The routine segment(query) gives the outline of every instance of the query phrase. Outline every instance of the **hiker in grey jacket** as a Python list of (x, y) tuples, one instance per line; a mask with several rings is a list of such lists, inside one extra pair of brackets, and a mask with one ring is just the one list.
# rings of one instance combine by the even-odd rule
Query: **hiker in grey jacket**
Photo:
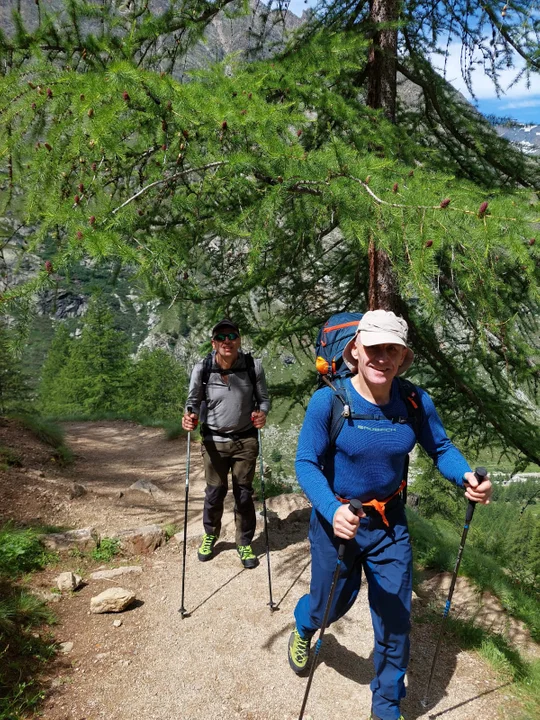
[(220, 534), (224, 503), (228, 488), (228, 475), (230, 470), (235, 504), (236, 544), (243, 567), (250, 569), (258, 566), (258, 559), (250, 547), (256, 528), (256, 517), (253, 499), (253, 481), (259, 449), (258, 430), (264, 427), (270, 406), (264, 371), (260, 360), (254, 360), (240, 350), (241, 340), (238, 325), (224, 318), (212, 328), (212, 356), (196, 364), (192, 372), (185, 413), (182, 420), (183, 429), (193, 431), (201, 418), (202, 452), (205, 471), (206, 487), (203, 515), (204, 535), (198, 551), (198, 559), (203, 562), (213, 558), (215, 544)]

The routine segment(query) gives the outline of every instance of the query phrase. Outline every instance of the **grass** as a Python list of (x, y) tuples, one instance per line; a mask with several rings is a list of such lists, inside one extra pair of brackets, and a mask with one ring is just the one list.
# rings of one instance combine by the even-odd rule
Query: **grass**
[(461, 648), (478, 652), (479, 656), (499, 673), (501, 677), (512, 684), (510, 690), (517, 695), (516, 712), (511, 715), (512, 720), (540, 720), (540, 661), (527, 662), (523, 659), (518, 651), (514, 648), (500, 635), (492, 633), (476, 626), (470, 621), (458, 620), (449, 615), (446, 622), (446, 631), (456, 639)]
[(110, 562), (120, 551), (120, 541), (116, 538), (110, 538), (104, 537), (101, 541), (98, 547), (91, 551), (91, 555), (92, 559), (98, 562)]
[(73, 460), (73, 454), (69, 447), (66, 446), (64, 440), (64, 431), (58, 424), (53, 421), (34, 414), (21, 414), (13, 416), (24, 427), (35, 435), (42, 442), (54, 448), (56, 458), (61, 464), (65, 465), (70, 464)]
[[(459, 575), (464, 575), (471, 579), (480, 590), (488, 590), (497, 596), (502, 605), (510, 614), (524, 622), (530, 630), (532, 638), (536, 641), (540, 641), (540, 605), (534, 592), (517, 583), (496, 560), (474, 546), (474, 538), (469, 536), (462, 558)], [(453, 572), (459, 545), (461, 528), (457, 528), (441, 518), (437, 518), (435, 523), (411, 511), (407, 512), (416, 564), (424, 568), (433, 568), (449, 572)]]
[(16, 579), (25, 573), (41, 569), (49, 562), (56, 559), (56, 555), (47, 551), (39, 541), (39, 530), (30, 528), (20, 529), (9, 523), (0, 527), (0, 578)]
[(44, 696), (38, 678), (45, 664), (55, 653), (54, 645), (45, 627), (55, 622), (53, 616), (43, 602), (20, 587), (17, 581), (25, 574), (44, 567), (46, 563), (56, 558), (55, 554), (47, 552), (38, 540), (39, 530), (35, 528), (18, 528), (12, 524), (6, 524), (0, 527), (0, 720), (15, 720), (35, 710)]
[(7, 470), (11, 467), (22, 467), (22, 456), (11, 448), (4, 446), (0, 446), (0, 470)]

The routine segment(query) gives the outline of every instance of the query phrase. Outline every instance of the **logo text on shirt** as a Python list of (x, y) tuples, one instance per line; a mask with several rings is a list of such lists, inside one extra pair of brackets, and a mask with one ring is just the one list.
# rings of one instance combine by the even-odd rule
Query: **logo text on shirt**
[(375, 427), (371, 427), (359, 424), (357, 427), (358, 429), (367, 430), (373, 432), (397, 432), (396, 428), (392, 427), (384, 428)]

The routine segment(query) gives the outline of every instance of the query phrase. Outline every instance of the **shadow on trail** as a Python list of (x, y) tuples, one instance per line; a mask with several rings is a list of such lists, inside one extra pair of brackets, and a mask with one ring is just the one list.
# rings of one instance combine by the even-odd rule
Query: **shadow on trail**
[(429, 713), (429, 720), (434, 720), (441, 717), (452, 711), (462, 707), (480, 698), (495, 692), (505, 687), (512, 685), (512, 681), (509, 681), (489, 690), (486, 690), (477, 694), (470, 698), (454, 705), (441, 711), (434, 713)]
[(310, 558), (293, 581), (279, 600), (275, 604), (275, 610), (279, 609), (281, 605), (287, 596), (291, 591), (302, 576), (306, 570), (311, 564), (311, 558)]
[[(268, 509), (267, 516), (270, 551), (274, 550), (278, 551), (308, 539), (309, 521), (311, 511), (308, 507), (304, 509), (292, 511), (285, 519), (282, 519), (274, 512)], [(266, 550), (264, 526), (262, 524), (260, 532), (254, 543), (260, 543)], [(262, 516), (262, 510), (259, 514)]]
[(374, 676), (374, 670), (371, 653), (369, 658), (362, 657), (342, 644), (331, 633), (324, 635), (320, 653), (320, 664), (325, 664), (344, 677), (360, 685), (369, 685)]
[(425, 611), (415, 598), (412, 609), (411, 648), (411, 657), (408, 670), (407, 695), (402, 704), (402, 709), (409, 720), (428, 717), (429, 708), (433, 708), (448, 696), (447, 689), (455, 673), (460, 649), (450, 636), (445, 634), (434, 671), (433, 681), (431, 685), (428, 708), (424, 708), (422, 703), (424, 699), (436, 645), (440, 630), (440, 624), (422, 622), (422, 616)]
[(222, 553), (231, 550), (236, 550), (236, 544), (233, 542), (221, 541), (217, 541), (214, 547), (213, 557), (217, 557)]
[(246, 570), (242, 568), (221, 585), (217, 588), (194, 608), (190, 610), (188, 609), (186, 617), (190, 617), (213, 597), (216, 595), (224, 588)]

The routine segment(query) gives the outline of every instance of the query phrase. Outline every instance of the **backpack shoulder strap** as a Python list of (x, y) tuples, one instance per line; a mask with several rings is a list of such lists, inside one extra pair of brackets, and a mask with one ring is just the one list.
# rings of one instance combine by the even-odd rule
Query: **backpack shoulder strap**
[(417, 387), (413, 383), (406, 379), (398, 377), (398, 385), (401, 397), (407, 408), (407, 412), (415, 433), (418, 436), (423, 417), (422, 407)]
[(341, 378), (336, 378), (333, 383), (329, 384), (333, 392), (331, 413), (330, 430), (330, 447), (333, 447), (346, 419), (352, 415), (353, 411), (350, 397), (347, 389), (345, 380)]
[(244, 353), (245, 367), (253, 387), (253, 394), (258, 406), (260, 405), (260, 400), (257, 389), (257, 380), (255, 366), (255, 361), (251, 353), (247, 352), (248, 353)]
[(207, 394), (207, 386), (212, 370), (213, 362), (213, 358), (212, 353), (208, 353), (203, 360), (203, 364), (201, 380), (203, 392), (203, 400), (206, 400)]
[(257, 380), (255, 366), (255, 362), (252, 354), (248, 352), (243, 354), (245, 364), (245, 368), (238, 369), (224, 370), (215, 365), (212, 353), (208, 353), (203, 360), (203, 366), (201, 380), (203, 391), (203, 398), (206, 399), (206, 394), (208, 382), (212, 373), (228, 374), (233, 374), (237, 372), (246, 371), (253, 387), (253, 393), (257, 403), (260, 403), (257, 390)]

